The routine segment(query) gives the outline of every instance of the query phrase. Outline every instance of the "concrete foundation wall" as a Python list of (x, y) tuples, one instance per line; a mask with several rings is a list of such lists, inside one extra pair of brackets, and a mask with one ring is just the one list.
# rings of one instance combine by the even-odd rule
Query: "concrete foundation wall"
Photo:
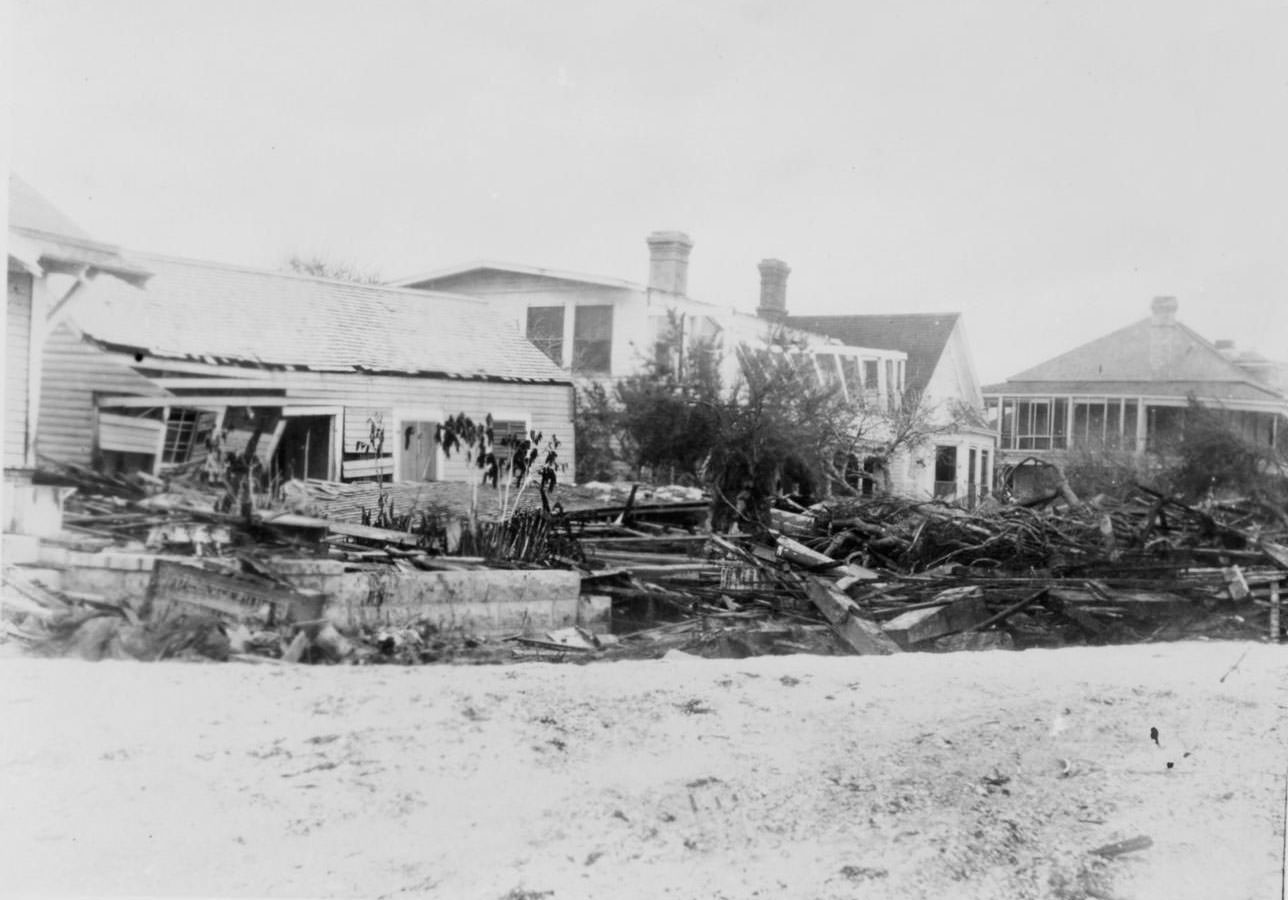
[[(576, 624), (599, 633), (608, 630), (611, 612), (608, 598), (580, 595), (580, 577), (576, 572), (556, 570), (401, 571), (389, 568), (353, 572), (343, 563), (331, 560), (283, 559), (268, 561), (273, 570), (299, 590), (319, 592), (325, 600), (324, 615), (339, 627), (430, 625), (442, 632), (492, 637), (539, 633)], [(59, 589), (93, 594), (137, 605), (144, 599), (156, 560), (167, 559), (181, 564), (196, 565), (194, 558), (118, 552), (85, 553), (43, 544), (35, 563), (43, 572), (56, 573)]]

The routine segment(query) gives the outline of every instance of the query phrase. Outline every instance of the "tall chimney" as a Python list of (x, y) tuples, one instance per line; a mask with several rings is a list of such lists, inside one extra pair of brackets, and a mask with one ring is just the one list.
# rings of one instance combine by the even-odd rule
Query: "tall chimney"
[(778, 321), (785, 319), (787, 315), (786, 300), (786, 282), (791, 269), (785, 262), (773, 258), (761, 260), (758, 267), (761, 275), (760, 290), (760, 301), (756, 314), (762, 318)]
[(1167, 296), (1154, 297), (1151, 306), (1152, 319), (1151, 323), (1149, 355), (1150, 367), (1156, 378), (1164, 376), (1171, 365), (1175, 354), (1176, 338), (1175, 334), (1176, 314), (1178, 303), (1175, 297)]
[(687, 234), (677, 231), (658, 231), (650, 234), (647, 238), (650, 254), (650, 267), (648, 287), (653, 290), (687, 296), (687, 282), (688, 260), (694, 242)]
[(1175, 316), (1178, 306), (1178, 302), (1174, 296), (1160, 296), (1154, 298), (1151, 304), (1151, 310), (1153, 317), (1153, 324), (1158, 325), (1171, 325), (1175, 323)]

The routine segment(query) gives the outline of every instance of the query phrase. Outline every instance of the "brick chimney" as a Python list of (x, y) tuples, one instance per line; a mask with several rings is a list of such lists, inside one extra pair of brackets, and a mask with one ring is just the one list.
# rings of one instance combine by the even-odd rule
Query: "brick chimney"
[(650, 234), (647, 238), (650, 254), (650, 267), (648, 285), (649, 289), (680, 295), (687, 295), (687, 276), (689, 256), (694, 243), (687, 234), (677, 231), (658, 231)]
[(1149, 354), (1150, 369), (1158, 376), (1163, 376), (1171, 365), (1175, 353), (1176, 337), (1176, 314), (1178, 303), (1175, 297), (1167, 296), (1154, 297), (1151, 306), (1152, 312)]
[(787, 317), (786, 298), (786, 282), (791, 269), (785, 262), (777, 259), (763, 259), (758, 266), (761, 275), (760, 288), (760, 301), (756, 314), (762, 318), (780, 322)]
[(1151, 304), (1151, 310), (1153, 317), (1153, 324), (1158, 325), (1171, 325), (1175, 323), (1175, 316), (1178, 306), (1178, 302), (1175, 297), (1167, 296), (1160, 296), (1154, 298)]

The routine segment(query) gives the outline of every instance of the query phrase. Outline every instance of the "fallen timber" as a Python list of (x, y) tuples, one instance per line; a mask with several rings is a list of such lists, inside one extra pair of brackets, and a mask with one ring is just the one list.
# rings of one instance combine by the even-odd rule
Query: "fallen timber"
[[(92, 593), (43, 589), (15, 570), (6, 569), (5, 636), (45, 652), (120, 654), (149, 658), (214, 654), (216, 658), (343, 663), (639, 658), (676, 651), (705, 656), (793, 653), (861, 654), (1207, 638), (1280, 639), (1279, 599), (1288, 571), (1288, 515), (1261, 502), (1230, 502), (1198, 508), (1148, 489), (1078, 505), (958, 507), (884, 497), (775, 510), (770, 530), (726, 536), (704, 531), (705, 502), (599, 504), (564, 509), (565, 498), (541, 498), (499, 520), (408, 507), (395, 516), (392, 503), (334, 519), (285, 508), (253, 508), (237, 514), (192, 484), (155, 485), (62, 469), (63, 480), (82, 479), (56, 543), (93, 553), (136, 544), (183, 555), (238, 581), (245, 596), (270, 598), (283, 613), (260, 617), (255, 606), (185, 600), (190, 615), (150, 621), (145, 606), (115, 603)], [(578, 573), (582, 595), (612, 603), (612, 630), (591, 640), (569, 630), (516, 634), (506, 641), (447, 642), (424, 628), (338, 630), (305, 612), (316, 601), (273, 566), (281, 555), (338, 561), (365, 570), (448, 572), (556, 568)], [(307, 490), (340, 498), (368, 496), (357, 491), (312, 483)], [(402, 485), (391, 497), (422, 497)]]

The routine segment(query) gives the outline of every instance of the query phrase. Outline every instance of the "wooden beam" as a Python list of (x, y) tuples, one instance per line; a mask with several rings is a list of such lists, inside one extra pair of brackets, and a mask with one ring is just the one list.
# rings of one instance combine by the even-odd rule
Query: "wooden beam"
[[(155, 407), (165, 404), (173, 407), (190, 408), (208, 408), (232, 406), (237, 407), (284, 407), (289, 405), (295, 412), (310, 405), (308, 401), (283, 396), (229, 395), (192, 397), (162, 396), (141, 397), (131, 396), (114, 397), (101, 394), (98, 400), (100, 406), (108, 408), (144, 408)], [(330, 401), (320, 401), (316, 404), (321, 408), (333, 407), (334, 403)]]
[(858, 615), (858, 607), (851, 598), (819, 578), (812, 576), (803, 576), (804, 583), (808, 597), (832, 625), (837, 635), (859, 655), (887, 655), (902, 652), (897, 643), (885, 633), (877, 623)]
[(361, 525), (353, 523), (328, 521), (328, 530), (333, 534), (373, 541), (404, 547), (416, 548), (420, 546), (421, 540), (419, 536), (410, 533)]

